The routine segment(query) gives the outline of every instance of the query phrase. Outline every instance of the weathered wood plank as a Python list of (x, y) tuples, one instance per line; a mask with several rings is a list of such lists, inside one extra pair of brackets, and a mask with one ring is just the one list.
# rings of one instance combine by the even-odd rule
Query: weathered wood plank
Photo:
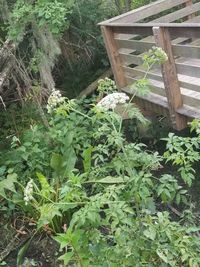
[(168, 59), (167, 61), (163, 63), (162, 68), (163, 79), (164, 81), (167, 98), (168, 99), (169, 111), (173, 127), (174, 127), (179, 130), (185, 128), (187, 125), (187, 121), (185, 117), (180, 115), (176, 111), (176, 109), (182, 107), (183, 103), (183, 100), (181, 94), (180, 87), (177, 75), (174, 57), (172, 48), (170, 35), (168, 30), (163, 28), (158, 27), (154, 27), (153, 30), (155, 38), (157, 45), (163, 49), (166, 53), (168, 55)]
[[(133, 77), (138, 77), (142, 78), (146, 75), (146, 71), (140, 67), (131, 68), (129, 67), (124, 66), (123, 68), (126, 76), (127, 74), (130, 77), (135, 78)], [(159, 81), (163, 81), (162, 74), (160, 73), (153, 72), (153, 70), (147, 74), (147, 78), (152, 79)]]
[(186, 75), (197, 78), (200, 78), (200, 65), (198, 66), (192, 65), (191, 63), (191, 65), (187, 63), (176, 63), (177, 72), (180, 74)]
[(114, 76), (116, 83), (119, 89), (125, 86), (126, 86), (126, 80), (123, 72), (121, 59), (119, 54), (115, 39), (114, 38), (114, 34), (112, 30), (112, 28), (103, 26), (101, 26), (101, 30), (103, 35), (104, 41), (109, 58)]
[[(142, 53), (147, 51), (153, 47), (154, 45), (155, 47), (155, 42), (151, 41), (146, 42), (144, 41), (129, 40), (115, 39), (117, 43), (118, 49), (123, 48), (136, 50)], [(190, 45), (180, 45), (176, 44), (175, 46), (173, 43), (172, 47), (174, 55), (175, 56), (183, 57), (196, 58), (200, 59), (200, 46)]]
[[(167, 98), (153, 93), (152, 92), (147, 95), (140, 96), (140, 98), (146, 100), (159, 106), (159, 105), (163, 107), (168, 109), (168, 105)], [(123, 91), (129, 94), (133, 94), (133, 90), (129, 87), (128, 86), (124, 88), (122, 88), (122, 92)]]
[(149, 17), (153, 15), (159, 14), (161, 12), (182, 4), (183, 4), (188, 0), (160, 0), (150, 4), (131, 11), (116, 17), (100, 23), (100, 25), (109, 25), (109, 23), (114, 22), (114, 23), (118, 22), (123, 23), (136, 22)]
[[(136, 55), (130, 54), (135, 52), (135, 50), (131, 49), (121, 48), (119, 51), (120, 57), (121, 55), (122, 60), (125, 65), (132, 65), (130, 64), (141, 65), (143, 62), (142, 58), (142, 54), (140, 55)], [(172, 44), (178, 44), (184, 42), (188, 40), (188, 38), (184, 38), (180, 37), (181, 38), (177, 38), (173, 40), (172, 39)], [(152, 42), (155, 42), (153, 36), (151, 36), (152, 38)], [(142, 40), (146, 40), (146, 37), (145, 39)], [(199, 64), (200, 66), (200, 63)]]
[(123, 23), (124, 24), (120, 23), (116, 24), (110, 24), (113, 28), (113, 30), (116, 34), (120, 33), (125, 34), (137, 34), (143, 36), (152, 35), (152, 27), (163, 27), (168, 28), (169, 32), (170, 32), (171, 38), (183, 37), (192, 38), (200, 38), (199, 24), (197, 23), (128, 23), (130, 24)]
[(200, 7), (200, 3), (195, 3), (197, 4), (190, 5), (186, 7), (174, 12), (169, 14), (156, 19), (151, 21), (151, 23), (157, 23), (161, 22), (163, 23), (168, 22), (172, 22), (177, 20), (181, 18), (183, 18), (196, 12), (199, 11)]
[[(186, 7), (189, 6), (191, 7), (193, 4), (193, 0), (187, 0), (186, 4), (185, 2)], [(195, 15), (194, 12), (192, 15), (191, 13), (188, 17), (188, 19), (191, 19), (196, 16)]]
[(200, 112), (198, 108), (193, 108), (189, 106), (185, 105), (182, 106), (182, 107), (176, 110), (177, 112), (178, 113), (186, 116), (193, 119), (193, 118), (200, 119)]
[(186, 21), (182, 22), (185, 23), (199, 23), (200, 21), (200, 16), (195, 16), (191, 18)]
[[(179, 74), (178, 77), (179, 83), (181, 87), (193, 91), (200, 93), (200, 80), (199, 78), (195, 78), (188, 76)], [(126, 77), (127, 75), (130, 77), (137, 78), (141, 78), (145, 76), (146, 74), (146, 72), (141, 66), (139, 67), (132, 68), (124, 66), (123, 67)], [(152, 71), (147, 74), (147, 78), (162, 82), (163, 80), (162, 74), (159, 68), (154, 70), (150, 70)], [(163, 87), (164, 88), (162, 84), (161, 87)]]
[(136, 65), (140, 65), (143, 64), (143, 61), (141, 56), (132, 55), (130, 54), (120, 53), (120, 55), (125, 66), (127, 65), (127, 66), (132, 64)]
[(122, 48), (131, 49), (136, 50), (140, 52), (144, 52), (147, 51), (153, 47), (151, 46), (155, 46), (155, 42), (151, 41), (145, 41), (129, 40), (115, 39), (117, 43), (119, 49)]
[[(150, 85), (150, 89), (151, 93), (165, 97), (166, 97), (166, 93), (163, 83), (160, 82), (152, 79), (149, 79)], [(126, 75), (127, 83), (128, 81), (129, 86), (131, 86), (132, 90), (132, 95), (135, 91), (134, 90), (134, 83), (141, 77), (135, 77), (135, 78), (128, 75)]]
[[(183, 101), (184, 102), (182, 103), (195, 108), (200, 106), (200, 92), (192, 91), (185, 88), (180, 88), (181, 96)], [(166, 97), (166, 95), (165, 86), (163, 82), (158, 80), (153, 79), (149, 79), (150, 83), (150, 87), (151, 93), (153, 93), (159, 96)], [(129, 84), (131, 87), (130, 92), (131, 90), (132, 94), (134, 93), (133, 84), (138, 80), (139, 76), (134, 78), (127, 75), (127, 80)], [(157, 78), (155, 75), (154, 78)]]

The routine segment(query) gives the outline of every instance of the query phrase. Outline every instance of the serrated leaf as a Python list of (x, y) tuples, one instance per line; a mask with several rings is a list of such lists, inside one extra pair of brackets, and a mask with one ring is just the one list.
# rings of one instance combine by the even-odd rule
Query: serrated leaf
[(41, 195), (48, 198), (50, 194), (51, 190), (52, 191), (51, 187), (48, 182), (47, 178), (42, 174), (37, 172), (36, 174), (40, 183), (41, 187)]

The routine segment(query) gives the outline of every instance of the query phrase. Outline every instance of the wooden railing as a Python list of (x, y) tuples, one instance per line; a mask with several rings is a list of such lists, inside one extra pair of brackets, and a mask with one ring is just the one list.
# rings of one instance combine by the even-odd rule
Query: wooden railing
[[(162, 105), (164, 109), (168, 109), (173, 126), (178, 129), (185, 128), (187, 123), (187, 117), (200, 117), (200, 40), (200, 25), (193, 22), (200, 20), (199, 16), (195, 17), (194, 13), (200, 10), (200, 3), (192, 4), (192, 0), (161, 0), (101, 23), (101, 28), (109, 58), (117, 86), (122, 90), (132, 83), (140, 77), (144, 76), (144, 70), (141, 66), (142, 62), (142, 54), (147, 51), (155, 45), (161, 47), (166, 53), (168, 57), (168, 61), (163, 64), (161, 69), (156, 69), (149, 73), (148, 78), (154, 81), (152, 85), (152, 95), (146, 99), (152, 101), (158, 105)], [(182, 8), (174, 12), (152, 20), (146, 23), (139, 23), (138, 21), (151, 17), (162, 11), (172, 8), (181, 4)], [(176, 20), (186, 18), (182, 23), (170, 23)]]

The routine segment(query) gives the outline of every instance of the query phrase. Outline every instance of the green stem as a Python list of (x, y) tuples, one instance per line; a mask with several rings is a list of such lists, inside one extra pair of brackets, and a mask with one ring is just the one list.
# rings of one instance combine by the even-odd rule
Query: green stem
[[(127, 110), (129, 106), (131, 102), (132, 104), (132, 102), (135, 97), (137, 92), (135, 91), (128, 103), (128, 105), (127, 105), (122, 113), (121, 118), (119, 129), (119, 132), (121, 132), (122, 125), (123, 121), (123, 116), (127, 111)], [(147, 69), (143, 78), (144, 79), (146, 79), (149, 72), (154, 65), (155, 63), (150, 64), (152, 65), (148, 65)]]
[(79, 262), (81, 267), (84, 267), (82, 259), (79, 254), (78, 252), (72, 243), (71, 244), (71, 245), (74, 251), (78, 261)]

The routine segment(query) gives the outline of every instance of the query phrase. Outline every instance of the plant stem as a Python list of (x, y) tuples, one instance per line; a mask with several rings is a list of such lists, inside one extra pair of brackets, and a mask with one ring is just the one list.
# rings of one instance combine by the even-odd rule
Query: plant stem
[(76, 255), (77, 259), (79, 262), (81, 267), (84, 267), (82, 259), (79, 254), (75, 247), (74, 247), (72, 243), (71, 244), (71, 245)]

